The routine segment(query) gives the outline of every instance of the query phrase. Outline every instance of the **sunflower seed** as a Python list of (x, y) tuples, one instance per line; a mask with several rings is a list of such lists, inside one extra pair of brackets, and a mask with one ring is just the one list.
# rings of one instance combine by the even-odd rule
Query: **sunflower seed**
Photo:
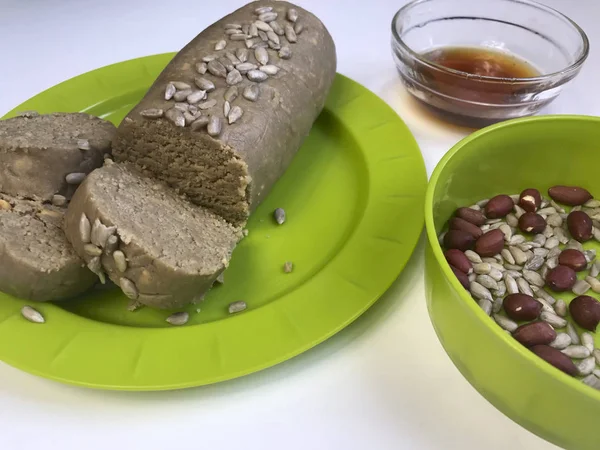
[(504, 278), (504, 282), (506, 286), (508, 294), (515, 294), (519, 292), (519, 290), (518, 285), (516, 281), (512, 276), (508, 275), (507, 274)]
[(195, 81), (196, 86), (200, 89), (204, 91), (209, 92), (213, 91), (215, 88), (215, 86), (213, 82), (203, 77), (196, 77), (194, 81)]
[(249, 35), (249, 23), (248, 25), (247, 23), (242, 25), (242, 31), (244, 34)]
[(287, 19), (291, 22), (296, 22), (298, 18), (298, 13), (296, 9), (292, 8), (291, 8), (287, 10)]
[(266, 33), (267, 32), (262, 31), (258, 31), (258, 37), (264, 42), (268, 41), (268, 37)]
[(505, 277), (508, 275), (515, 279), (521, 277), (522, 277), (522, 273), (518, 271), (514, 270), (507, 270), (504, 275)]
[(589, 276), (596, 278), (600, 273), (600, 261), (595, 261), (591, 266), (589, 270)]
[(86, 176), (86, 174), (82, 172), (74, 172), (66, 175), (65, 180), (67, 184), (73, 185), (77, 185), (82, 183)]
[(583, 247), (581, 243), (573, 239), (572, 239), (570, 240), (569, 240), (566, 246), (566, 248), (571, 249), (575, 249), (580, 251), (583, 252)]
[(517, 284), (520, 292), (528, 295), (533, 296), (533, 292), (528, 282), (523, 278), (518, 278), (516, 281)]
[(224, 116), (227, 117), (231, 109), (231, 106), (229, 102), (227, 101), (225, 101), (223, 106)]
[(126, 296), (131, 299), (137, 299), (139, 294), (137, 289), (135, 285), (130, 279), (123, 277), (119, 280), (119, 284), (121, 288), (121, 289)]
[(224, 49), (226, 47), (227, 43), (225, 40), (219, 40), (215, 45), (215, 49), (216, 51), (220, 51)]
[(175, 87), (172, 83), (168, 83), (165, 89), (165, 94), (164, 96), (165, 100), (170, 100), (175, 95), (176, 91), (177, 91)]
[(241, 62), (237, 56), (230, 52), (225, 52), (225, 56), (229, 61), (231, 63), (234, 65), (240, 64)]
[(526, 240), (523, 235), (516, 234), (511, 237), (508, 242), (508, 245), (512, 246), (524, 244), (526, 241)]
[(550, 249), (558, 247), (559, 243), (559, 240), (555, 237), (549, 237), (544, 245), (544, 246), (546, 249)]
[(242, 76), (240, 72), (236, 69), (234, 69), (226, 75), (226, 83), (231, 86), (240, 83), (242, 80)]
[(273, 12), (266, 12), (259, 15), (258, 20), (267, 23), (271, 22), (277, 19), (278, 15), (277, 13)]
[(290, 47), (286, 46), (282, 46), (278, 53), (279, 57), (286, 60), (291, 58), (291, 54), (292, 54)]
[(224, 279), (224, 272), (221, 272), (218, 276), (215, 281), (221, 284), (224, 284), (225, 280)]
[(227, 90), (224, 95), (224, 100), (231, 103), (232, 102), (238, 97), (239, 93), (237, 86), (232, 86), (227, 89)]
[(140, 112), (140, 116), (151, 119), (156, 119), (162, 117), (164, 112), (162, 109), (156, 108), (149, 108), (151, 109), (146, 109)]
[(560, 350), (567, 348), (571, 343), (571, 339), (569, 335), (566, 333), (564, 333), (560, 332), (562, 333), (557, 333), (556, 338), (549, 345), (554, 348)]
[(486, 299), (482, 299), (478, 301), (478, 304), (483, 311), (484, 311), (486, 315), (490, 316), (492, 312), (492, 308), (493, 304), (492, 301)]
[(593, 236), (596, 241), (600, 241), (600, 229), (596, 228), (598, 227), (593, 227), (592, 230)]
[(298, 21), (294, 24), (294, 33), (295, 31), (296, 35), (300, 35), (304, 29), (304, 25), (302, 22)]
[[(514, 228), (518, 227), (518, 220), (514, 214), (511, 213), (506, 216), (506, 221), (509, 226)], [(525, 240), (525, 239), (522, 235), (523, 241)]]
[(206, 56), (205, 56), (201, 59), (205, 62), (208, 63), (216, 59), (218, 57), (215, 55), (208, 55)]
[(568, 322), (564, 319), (553, 313), (547, 311), (543, 311), (540, 315), (540, 319), (546, 322), (555, 328), (562, 328), (566, 326)]
[[(66, 197), (63, 196), (58, 194), (54, 194), (52, 198), (51, 203), (55, 206), (62, 206), (66, 205), (67, 201)], [(5, 209), (7, 210), (12, 208), (9, 203), (3, 200), (0, 200), (0, 210)], [(6, 204), (10, 207), (7, 207), (3, 204)]]
[(501, 255), (508, 264), (515, 264), (515, 262), (514, 258), (509, 250), (509, 249), (506, 249), (506, 248), (501, 251)]
[(221, 133), (222, 129), (222, 123), (221, 119), (217, 116), (214, 115), (210, 117), (209, 122), (207, 126), (207, 131), (210, 136), (217, 136)]
[(478, 275), (476, 278), (476, 282), (480, 284), (487, 289), (496, 290), (498, 289), (498, 283), (488, 275)]
[(179, 326), (183, 325), (187, 323), (189, 319), (189, 314), (186, 312), (176, 312), (167, 317), (166, 322), (172, 325)]
[(554, 314), (554, 310), (552, 306), (542, 298), (540, 297), (535, 297), (537, 301), (541, 303), (542, 305), (542, 311), (546, 311), (550, 313)]
[(230, 23), (228, 24), (227, 24), (223, 27), (227, 30), (228, 29), (241, 29), (241, 25), (236, 23)]
[(250, 81), (259, 82), (265, 81), (268, 77), (269, 76), (265, 73), (259, 70), (254, 69), (247, 72), (247, 76)]
[(239, 64), (235, 66), (237, 67), (236, 68), (241, 74), (245, 74), (251, 70), (255, 70), (259, 67), (255, 64), (247, 62)]
[(556, 227), (561, 227), (563, 223), (563, 219), (560, 215), (555, 213), (556, 214), (550, 214), (546, 220), (546, 221), (549, 226)]
[(264, 6), (262, 7), (256, 8), (254, 12), (259, 15), (262, 14), (272, 11), (273, 8), (272, 7)]
[(510, 319), (504, 316), (497, 314), (493, 314), (493, 318), (500, 327), (507, 331), (511, 332), (511, 333), (515, 331), (518, 327), (518, 324)]
[(18, 117), (29, 118), (31, 118), (36, 117), (40, 115), (37, 111), (33, 110), (29, 110), (25, 111), (22, 111), (18, 113)]
[(115, 250), (113, 254), (113, 258), (115, 265), (115, 266), (119, 272), (125, 272), (127, 269), (127, 262), (125, 256), (123, 252), (119, 250)]
[(491, 265), (488, 263), (475, 263), (477, 264), (473, 264), (473, 271), (477, 274), (488, 274), (491, 270)]
[(207, 101), (199, 104), (198, 103), (197, 107), (202, 110), (206, 110), (211, 108), (215, 106), (217, 104), (217, 100), (215, 99), (211, 99)]
[(230, 124), (232, 124), (239, 120), (242, 116), (243, 115), (243, 111), (241, 107), (237, 106), (232, 106), (231, 110), (227, 116), (229, 125)]
[(578, 211), (580, 211), (582, 209), (581, 205), (576, 205), (578, 206), (575, 206), (571, 208), (571, 212)]
[(525, 264), (524, 269), (536, 271), (540, 269), (543, 265), (545, 261), (544, 257), (536, 255), (535, 255)]
[(181, 102), (186, 100), (187, 96), (191, 94), (193, 90), (189, 89), (184, 89), (186, 90), (177, 91), (173, 97), (174, 100), (178, 102)]
[(262, 66), (258, 69), (269, 75), (276, 75), (280, 69), (277, 66), (273, 65), (266, 65)]
[(591, 285), (584, 280), (577, 280), (573, 286), (572, 288), (572, 292), (576, 295), (582, 295), (586, 293), (591, 287)]
[(286, 220), (286, 213), (284, 209), (282, 208), (276, 208), (273, 213), (273, 216), (275, 221), (278, 225), (282, 225)]
[(591, 374), (581, 379), (583, 383), (595, 389), (600, 389), (600, 380), (595, 374)]
[(567, 312), (567, 306), (565, 302), (561, 299), (559, 299), (554, 305), (554, 310), (557, 315), (564, 318), (566, 316)]
[(178, 127), (184, 127), (185, 125), (185, 119), (182, 112), (179, 110), (175, 108), (171, 108), (165, 112), (165, 117)]
[(591, 354), (594, 350), (594, 338), (592, 334), (588, 332), (583, 332), (581, 335), (581, 342), (583, 346), (587, 348), (590, 352)]
[(208, 124), (210, 120), (208, 116), (201, 116), (193, 122), (190, 126), (193, 132), (194, 131), (198, 131), (205, 128)]
[(273, 21), (268, 24), (271, 26), (271, 27), (274, 33), (275, 33), (279, 36), (283, 36), (284, 34), (284, 30), (280, 24), (276, 21)]
[(241, 27), (241, 25), (239, 29), (230, 28), (225, 30), (225, 34), (229, 36), (239, 34), (243, 34)]
[(202, 75), (206, 73), (207, 71), (207, 64), (203, 62), (201, 63), (197, 63), (195, 67), (197, 72)]
[(230, 314), (231, 314), (240, 312), (246, 309), (247, 307), (246, 303), (243, 301), (237, 301), (230, 304), (229, 303), (228, 310)]
[(291, 43), (296, 43), (297, 41), (297, 36), (292, 25), (286, 23), (285, 28), (285, 36), (287, 40)]
[(209, 62), (207, 67), (209, 72), (213, 75), (216, 76), (224, 78), (227, 76), (227, 71), (224, 65), (220, 62), (216, 60), (213, 60)]
[(503, 272), (493, 267), (492, 268), (489, 273), (489, 276), (496, 281), (501, 281), (504, 277), (504, 276)]
[(274, 43), (276, 44), (280, 44), (280, 40), (278, 35), (273, 31), (268, 31), (267, 34), (268, 39)]
[(223, 56), (224, 57), (220, 57), (217, 61), (221, 63), (225, 68), (228, 73), (234, 69), (234, 66), (232, 62), (227, 58)]
[(236, 33), (238, 34), (234, 34), (230, 35), (230, 40), (235, 41), (244, 41), (251, 37), (246, 34), (240, 33)]
[(109, 255), (113, 252), (118, 248), (118, 237), (114, 235), (112, 235), (108, 237), (104, 246), (104, 253), (108, 255)]
[(574, 327), (571, 323), (567, 323), (567, 326), (566, 331), (570, 337), (573, 345), (579, 345), (580, 343), (580, 339), (578, 334)]
[(468, 281), (470, 282), (474, 282), (476, 279), (476, 274), (472, 273), (468, 275)]
[(21, 313), (24, 318), (29, 321), (33, 323), (45, 323), (45, 320), (42, 314), (38, 311), (30, 306), (26, 305), (21, 308)]
[(471, 250), (467, 250), (464, 252), (466, 257), (473, 263), (482, 263), (482, 260), (480, 256), (475, 252)]
[(596, 278), (590, 276), (586, 276), (585, 280), (590, 286), (593, 292), (598, 293), (600, 293), (600, 281)]
[(283, 269), (285, 273), (291, 273), (293, 270), (293, 263), (289, 261), (288, 261), (284, 264)]
[(593, 355), (596, 360), (597, 365), (599, 365), (600, 367), (600, 349), (594, 349), (592, 353)]
[(593, 262), (596, 258), (596, 250), (592, 249), (588, 250), (585, 250), (583, 253), (587, 262), (589, 263)]
[(537, 272), (530, 270), (524, 269), (523, 272), (523, 278), (530, 284), (542, 287), (544, 286), (545, 282), (542, 278)]
[(246, 87), (243, 92), (242, 95), (245, 99), (253, 102), (257, 100), (259, 95), (259, 89), (258, 85), (254, 84)]
[(562, 251), (559, 247), (556, 247), (552, 249), (551, 248), (547, 256), (547, 259), (555, 258), (559, 258), (558, 257)]
[(100, 256), (102, 253), (102, 249), (93, 244), (89, 243), (85, 244), (83, 248), (85, 253), (91, 256)]
[(496, 314), (502, 309), (503, 302), (503, 298), (504, 297), (500, 296), (496, 298), (495, 298), (493, 303), (492, 306), (492, 311), (495, 315)]
[(491, 293), (488, 289), (476, 281), (474, 281), (470, 283), (470, 291), (473, 296), (478, 299), (487, 299), (491, 301), (493, 300)]
[(258, 35), (258, 29), (255, 23), (253, 23), (249, 25), (249, 30), (248, 32), (249, 36), (253, 37), (257, 37)]
[(268, 64), (269, 58), (268, 51), (264, 48), (256, 48), (254, 52), (255, 57), (258, 63), (262, 65)]
[(273, 31), (272, 27), (268, 24), (262, 21), (258, 20), (254, 22), (254, 24), (258, 30), (264, 32)]
[(242, 63), (247, 61), (248, 57), (248, 50), (244, 48), (240, 48), (236, 49), (236, 56)]
[(594, 357), (588, 357), (575, 364), (577, 368), (579, 376), (583, 376), (588, 375), (592, 373), (595, 367), (595, 361)]
[(181, 102), (178, 102), (174, 104), (173, 108), (183, 113), (189, 111), (189, 104)]
[(202, 90), (196, 90), (189, 94), (186, 98), (187, 102), (191, 104), (195, 104), (203, 100), (207, 97), (206, 91)]
[(544, 260), (548, 254), (549, 252), (549, 250), (544, 248), (535, 248), (534, 250), (533, 248), (534, 257), (540, 257)]

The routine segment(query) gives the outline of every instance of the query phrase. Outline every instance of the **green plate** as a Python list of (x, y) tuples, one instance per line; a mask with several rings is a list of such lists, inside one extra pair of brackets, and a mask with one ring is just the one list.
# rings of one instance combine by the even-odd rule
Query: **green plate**
[[(417, 243), (424, 221), (423, 207), (427, 177), (422, 157), (410, 131), (389, 106), (367, 89), (338, 74), (324, 110), (289, 169), (248, 222), (249, 236), (237, 247), (223, 285), (212, 290), (201, 304), (189, 306), (190, 320), (186, 326), (174, 327), (164, 322), (170, 312), (146, 308), (133, 312), (126, 311), (127, 299), (117, 290), (98, 290), (68, 302), (35, 305), (46, 317), (45, 325), (30, 324), (18, 313), (24, 301), (0, 293), (0, 360), (31, 373), (59, 381), (89, 387), (125, 390), (161, 390), (198, 386), (242, 376), (282, 362), (322, 342), (355, 320), (389, 287), (406, 264)], [(83, 111), (109, 119), (117, 125), (142, 96), (174, 54), (169, 53), (136, 59), (104, 67), (68, 80), (36, 96), (11, 111), (6, 118), (26, 109), (47, 113), (57, 111)], [(275, 207), (284, 207), (288, 218), (283, 226), (276, 225), (270, 216)], [(227, 304), (239, 300), (247, 301), (248, 309), (236, 315), (228, 315)], [(294, 263), (294, 271), (288, 275), (281, 269), (286, 260)]]

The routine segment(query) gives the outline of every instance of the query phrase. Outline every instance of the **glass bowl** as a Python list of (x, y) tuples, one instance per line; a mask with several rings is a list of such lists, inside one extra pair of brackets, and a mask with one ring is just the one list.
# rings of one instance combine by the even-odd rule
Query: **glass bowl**
[[(572, 20), (551, 8), (529, 0), (416, 0), (401, 8), (392, 19), (392, 47), (394, 59), (404, 85), (415, 98), (450, 120), (464, 124), (481, 126), (507, 119), (535, 114), (558, 96), (563, 86), (577, 75), (588, 55), (589, 43), (585, 32)], [(473, 74), (448, 68), (425, 58), (425, 54), (447, 47), (460, 48), (482, 48), (507, 54), (532, 66), (540, 75), (523, 78), (499, 77)]]

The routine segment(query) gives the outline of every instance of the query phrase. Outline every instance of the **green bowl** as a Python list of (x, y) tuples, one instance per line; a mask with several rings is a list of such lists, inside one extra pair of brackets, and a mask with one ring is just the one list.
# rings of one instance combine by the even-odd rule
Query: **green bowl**
[[(600, 393), (554, 368), (519, 344), (482, 311), (454, 276), (445, 260), (437, 236), (455, 209), (498, 194), (514, 194), (533, 186), (544, 193), (551, 185), (562, 184), (583, 186), (600, 197), (600, 118), (580, 116), (543, 116), (508, 121), (485, 128), (467, 137), (452, 148), (439, 163), (433, 174), (427, 191), (425, 208), (426, 226), (429, 243), (426, 256), (426, 292), (429, 314), (438, 337), (453, 362), (470, 383), (491, 403), (510, 418), (542, 438), (569, 449), (600, 449), (597, 425), (600, 414)], [(562, 297), (567, 301), (574, 296), (568, 296)], [(596, 335), (596, 347), (600, 341)]]

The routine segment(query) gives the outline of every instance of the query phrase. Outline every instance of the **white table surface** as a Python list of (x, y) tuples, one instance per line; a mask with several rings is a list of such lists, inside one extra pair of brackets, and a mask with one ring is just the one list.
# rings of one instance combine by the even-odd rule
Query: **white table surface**
[[(460, 374), (441, 347), (427, 315), (423, 285), (423, 240), (401, 277), (370, 311), (347, 329), (311, 351), (281, 365), (244, 378), (212, 386), (181, 391), (153, 393), (126, 393), (83, 390), (34, 377), (0, 363), (0, 448), (8, 450), (29, 449), (155, 449), (176, 448), (312, 450), (357, 449), (547, 449), (556, 448), (512, 422), (481, 397)], [(0, 115), (44, 89), (69, 78), (104, 65), (141, 56), (177, 50), (208, 25), (245, 2), (241, 0), (204, 0), (185, 2), (150, 0), (0, 0), (0, 54), (4, 63), (0, 69)], [(362, 83), (389, 103), (407, 123), (420, 143), (429, 175), (446, 150), (469, 131), (441, 123), (422, 113), (407, 97), (400, 84), (389, 52), (390, 19), (405, 0), (334, 0), (298, 0), (301, 5), (317, 14), (327, 25), (337, 43), (338, 71)], [(600, 91), (597, 84), (600, 56), (593, 47), (600, 42), (600, 4), (594, 0), (548, 0), (544, 1), (569, 15), (587, 31), (592, 45), (591, 55), (581, 74), (544, 113), (571, 113), (600, 115)]]

